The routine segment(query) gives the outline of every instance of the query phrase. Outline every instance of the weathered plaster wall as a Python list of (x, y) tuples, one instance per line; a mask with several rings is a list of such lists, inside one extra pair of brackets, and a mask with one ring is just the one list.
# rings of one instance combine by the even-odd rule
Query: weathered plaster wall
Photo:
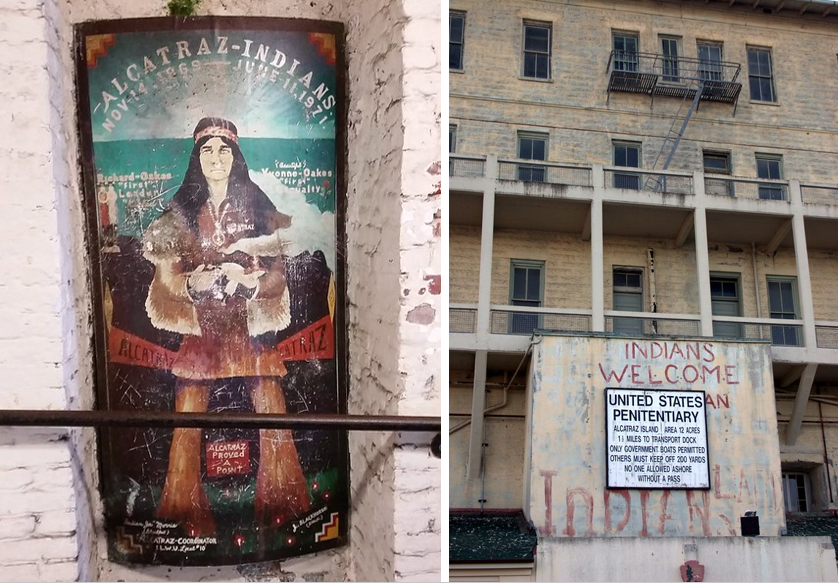
[[(400, 132), (401, 118), (401, 69), (399, 24), (402, 17), (400, 6), (377, 1), (368, 4), (368, 11), (354, 14), (347, 42), (366, 49), (358, 58), (348, 61), (351, 102), (348, 121), (351, 140), (359, 147), (349, 148), (347, 238), (348, 281), (348, 342), (358, 348), (351, 351), (349, 367), (350, 382), (357, 388), (350, 393), (349, 413), (396, 414), (398, 397), (402, 388), (397, 367), (399, 274), (399, 202), (402, 137)], [(394, 508), (394, 439), (391, 434), (350, 433), (354, 511), (351, 529), (351, 552), (354, 560), (353, 577), (357, 580), (394, 578), (393, 561), (394, 534), (391, 524)]]
[(449, 302), (454, 303), (476, 303), (478, 299), (480, 255), (481, 228), (477, 227), (457, 225), (449, 225), (449, 255), (448, 259), (449, 279)]
[[(520, 384), (509, 391), (506, 405), (486, 415), (487, 431), (485, 454), (485, 475), (482, 493), (480, 480), (468, 480), (465, 461), (469, 454), (469, 431), (468, 426), (450, 435), (449, 456), (449, 508), (480, 508), (480, 498), (487, 500), (483, 508), (520, 508), (522, 498), (522, 480), (525, 455), (525, 394)], [(449, 389), (450, 426), (454, 426), (467, 419), (471, 412), (472, 388), (454, 384)], [(487, 407), (502, 402), (504, 388), (499, 385), (503, 378), (490, 378), (491, 386), (487, 388)]]
[[(526, 428), (531, 442), (527, 470), (526, 511), (542, 536), (577, 537), (737, 536), (740, 532), (739, 518), (749, 509), (759, 512), (762, 535), (777, 536), (785, 523), (780, 476), (780, 464), (770, 348), (767, 344), (700, 342), (700, 359), (688, 353), (685, 345), (692, 341), (667, 340), (669, 347), (678, 344), (685, 356), (657, 357), (630, 350), (633, 341), (604, 338), (580, 338), (546, 335), (534, 350), (530, 376), (532, 392)], [(606, 490), (606, 452), (604, 387), (651, 388), (673, 390), (705, 390), (710, 403), (706, 409), (711, 490)], [(706, 368), (731, 366), (731, 377), (709, 373), (692, 384), (686, 366), (700, 372)], [(653, 341), (638, 341), (649, 352)], [(675, 366), (666, 377), (665, 366)], [(638, 377), (630, 374), (637, 364)]]
[(686, 560), (697, 560), (704, 568), (704, 581), (835, 581), (837, 576), (833, 547), (828, 537), (811, 538), (800, 537), (690, 538), (676, 537), (652, 540), (611, 538), (607, 539), (541, 540), (537, 548), (538, 580), (555, 582), (574, 581), (681, 581), (680, 567)]
[(820, 251), (808, 251), (809, 266), (811, 277), (811, 286), (815, 319), (836, 320), (839, 316), (839, 286), (835, 285), (839, 277), (836, 270), (839, 265), (836, 252)]
[(545, 305), (560, 308), (585, 308), (590, 306), (591, 255), (589, 242), (583, 241), (575, 234), (535, 231), (522, 231), (496, 230), (494, 234), (493, 251), (491, 303), (505, 305), (509, 303), (511, 267), (511, 259), (545, 261), (545, 279), (544, 283)]

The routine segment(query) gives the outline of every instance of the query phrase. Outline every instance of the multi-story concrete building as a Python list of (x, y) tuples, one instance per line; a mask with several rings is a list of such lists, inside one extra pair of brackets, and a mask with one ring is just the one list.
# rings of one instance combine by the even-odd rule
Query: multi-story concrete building
[[(546, 580), (675, 580), (703, 564), (710, 577), (732, 580), (836, 579), (835, 540), (783, 536), (815, 531), (821, 523), (835, 536), (837, 499), (837, 3), (796, 0), (612, 1), (608, 0), (453, 0), (450, 4), (450, 492), (453, 580), (477, 575)], [(625, 468), (610, 455), (618, 429), (606, 399), (627, 389), (704, 391), (707, 457), (697, 457), (702, 478), (693, 488), (666, 468), (636, 482), (614, 476)], [(656, 479), (682, 481), (678, 489), (655, 488)], [(647, 452), (653, 462), (667, 451), (663, 446)], [(761, 537), (747, 537), (754, 522), (755, 511)], [(654, 431), (676, 432), (665, 423)]]

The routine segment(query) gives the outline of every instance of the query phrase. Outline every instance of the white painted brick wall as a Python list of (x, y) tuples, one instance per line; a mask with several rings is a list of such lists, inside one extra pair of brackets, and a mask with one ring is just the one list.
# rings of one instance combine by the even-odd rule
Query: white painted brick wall
[[(58, 183), (53, 166), (53, 134), (51, 124), (50, 73), (47, 69), (51, 51), (44, 3), (33, 0), (4, 0), (0, 7), (0, 96), (5, 104), (0, 119), (0, 133), (6, 137), (0, 151), (0, 175), (5, 196), (0, 221), (0, 228), (6, 235), (0, 245), (6, 276), (0, 284), (0, 321), (4, 322), (0, 336), (0, 375), (4, 380), (0, 408), (64, 409), (67, 401), (64, 385), (64, 353), (62, 315)], [(75, 520), (76, 497), (72, 486), (71, 451), (63, 431), (15, 429), (0, 429), (0, 578), (8, 581), (31, 580), (75, 580), (78, 576), (76, 558), (78, 554)], [(53, 528), (55, 513), (72, 516), (70, 528)]]
[[(440, 415), (441, 321), (444, 316), (440, 293), (441, 259), (439, 231), (435, 232), (435, 216), (440, 217), (440, 99), (440, 39), (441, 14), (439, 1), (403, 0), (404, 22), (403, 36), (402, 123), (404, 130), (402, 161), (402, 203), (400, 249), (401, 292), (399, 369), (404, 385), (398, 408), (399, 415)], [(429, 445), (433, 434), (403, 434), (394, 453), (395, 475), (395, 508), (394, 517), (395, 545), (394, 576), (398, 581), (439, 581), (441, 576), (441, 490), (440, 477), (441, 461), (431, 455)]]

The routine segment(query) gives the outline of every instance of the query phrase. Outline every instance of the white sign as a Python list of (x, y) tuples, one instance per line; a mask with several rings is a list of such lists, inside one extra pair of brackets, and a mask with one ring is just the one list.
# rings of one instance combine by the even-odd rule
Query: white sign
[(607, 473), (607, 488), (654, 488), (709, 489), (710, 485), (704, 391), (652, 390), (606, 388)]

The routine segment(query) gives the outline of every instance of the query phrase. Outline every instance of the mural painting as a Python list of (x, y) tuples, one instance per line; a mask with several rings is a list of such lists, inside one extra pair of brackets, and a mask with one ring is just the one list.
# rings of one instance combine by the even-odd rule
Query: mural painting
[[(98, 407), (113, 410), (280, 414), (345, 413), (342, 341), (343, 272), (339, 258), (343, 221), (339, 180), (343, 151), (341, 27), (332, 23), (270, 19), (197, 18), (129, 20), (83, 24), (77, 32), (81, 133), (97, 327)], [(100, 440), (110, 558), (115, 561), (185, 565), (233, 564), (293, 556), (343, 544), (348, 525), (346, 434), (328, 430), (155, 428), (103, 429)]]

